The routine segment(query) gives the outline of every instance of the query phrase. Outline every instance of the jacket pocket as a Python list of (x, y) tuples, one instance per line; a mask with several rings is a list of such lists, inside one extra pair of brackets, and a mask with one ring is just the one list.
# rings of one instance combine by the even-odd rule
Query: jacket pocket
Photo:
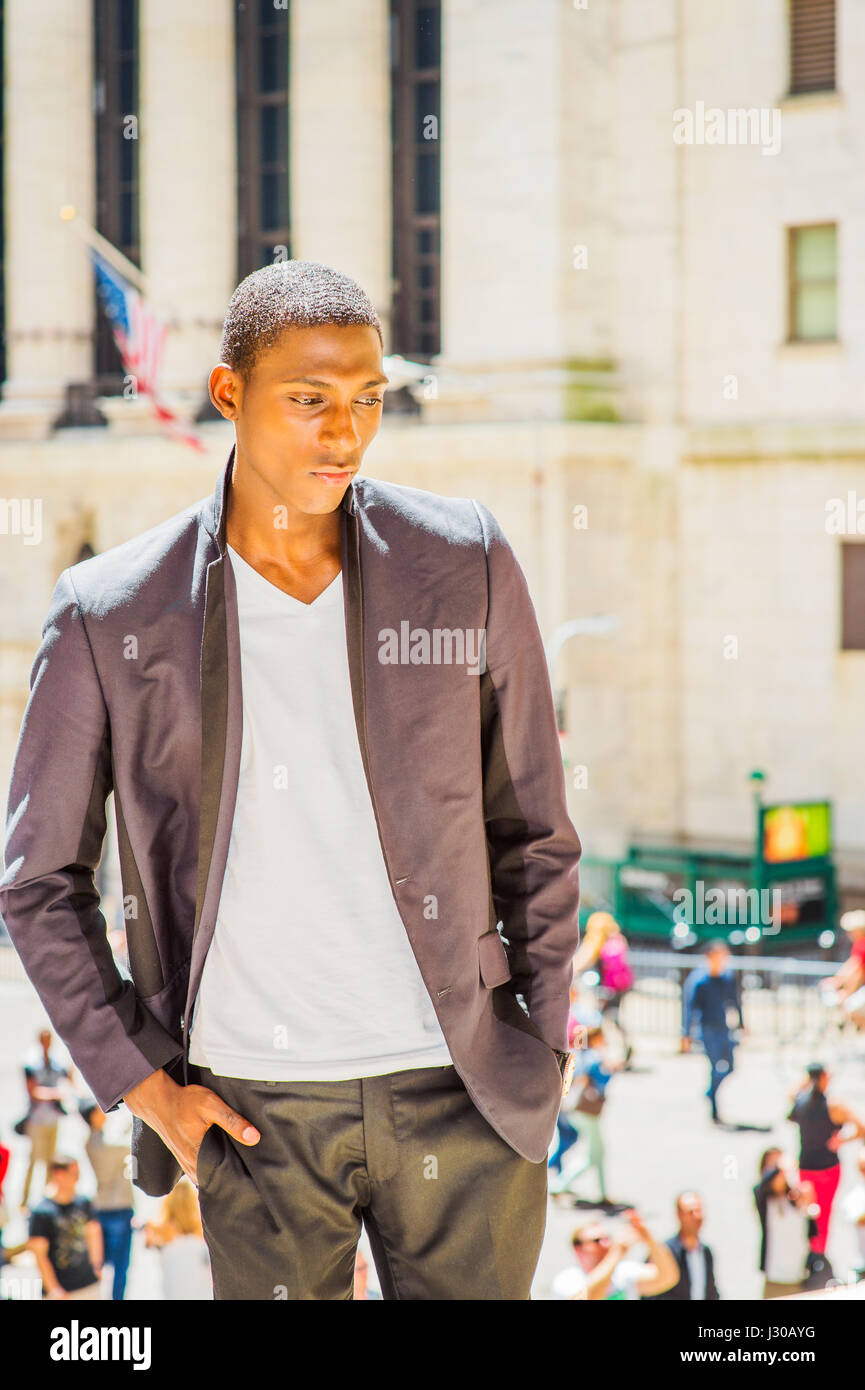
[(498, 930), (493, 928), (478, 939), (478, 954), (481, 977), (486, 988), (493, 988), (506, 982), (511, 979), (511, 972), (505, 948)]

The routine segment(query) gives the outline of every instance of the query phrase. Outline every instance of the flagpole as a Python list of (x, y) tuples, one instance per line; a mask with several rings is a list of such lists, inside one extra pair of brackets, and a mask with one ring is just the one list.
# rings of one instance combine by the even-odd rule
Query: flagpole
[(83, 218), (72, 205), (66, 205), (59, 210), (61, 219), (72, 224), (85, 242), (96, 250), (120, 273), (133, 283), (140, 293), (148, 295), (147, 281), (141, 270), (137, 267)]

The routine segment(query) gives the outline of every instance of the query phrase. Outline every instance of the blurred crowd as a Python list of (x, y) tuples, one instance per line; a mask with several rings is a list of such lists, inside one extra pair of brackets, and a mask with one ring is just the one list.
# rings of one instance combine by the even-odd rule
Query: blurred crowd
[[(124, 1299), (136, 1249), (158, 1251), (162, 1297), (167, 1300), (212, 1299), (210, 1268), (195, 1186), (184, 1176), (149, 1221), (137, 1216), (131, 1152), (132, 1117), (125, 1106), (103, 1113), (69, 1062), (54, 1049), (52, 1033), (45, 1029), (21, 1063), (25, 1110), (13, 1128), (27, 1145), (17, 1192), (10, 1190), (10, 1152), (0, 1125), (0, 1298), (23, 1297), (26, 1281), (9, 1275), (26, 1270), (44, 1299)], [(631, 1206), (616, 1202), (609, 1192), (605, 1154), (605, 1107), (617, 1073), (634, 1069), (634, 1044), (625, 1027), (626, 999), (635, 984), (627, 942), (612, 914), (598, 911), (590, 917), (575, 962), (568, 1035), (575, 1061), (573, 1082), (563, 1100), (548, 1160), (550, 1200), (592, 1209), (571, 1233), (571, 1261), (551, 1282), (552, 1299), (610, 1299), (711, 1300), (742, 1297), (736, 1289), (719, 1290), (712, 1250), (703, 1238), (706, 1202), (697, 1187), (679, 1192), (671, 1209), (672, 1234), (661, 1240)], [(865, 1124), (834, 1088), (825, 1064), (814, 1061), (789, 1093), (787, 1117), (798, 1133), (798, 1153), (774, 1145), (763, 1152), (746, 1198), (759, 1252), (764, 1299), (824, 1288), (835, 1277), (825, 1252), (832, 1221), (842, 1219), (854, 1227), (859, 1260), (852, 1277), (865, 1277)], [(745, 1032), (742, 1003), (725, 941), (711, 941), (682, 988), (681, 1050), (702, 1049), (707, 1063), (707, 1124), (723, 1125), (718, 1096), (735, 1066), (736, 1049)], [(865, 912), (852, 912), (841, 919), (852, 943), (849, 958), (822, 987), (823, 996), (855, 1023), (865, 1023)], [(857, 1183), (836, 1203), (841, 1172), (840, 1148), (857, 1142)], [(381, 1298), (360, 1250), (355, 1269), (355, 1298)], [(67, 1152), (57, 1149), (61, 1123), (69, 1115), (81, 1122), (77, 1140)], [(6, 1243), (3, 1232), (13, 1213), (26, 1222), (26, 1239)]]

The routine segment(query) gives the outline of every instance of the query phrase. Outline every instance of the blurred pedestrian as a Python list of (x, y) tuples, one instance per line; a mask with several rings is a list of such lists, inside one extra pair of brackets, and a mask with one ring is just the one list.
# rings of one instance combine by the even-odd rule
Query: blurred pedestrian
[(38, 1036), (38, 1049), (24, 1061), (23, 1069), (29, 1104), (26, 1116), (16, 1127), (17, 1132), (26, 1135), (30, 1142), (30, 1153), (21, 1198), (21, 1209), (27, 1211), (31, 1183), (37, 1162), (45, 1166), (46, 1179), (56, 1148), (59, 1119), (65, 1112), (61, 1082), (71, 1080), (70, 1068), (51, 1053), (52, 1033), (45, 1028)]
[(844, 913), (840, 919), (840, 925), (848, 935), (851, 944), (849, 957), (834, 976), (829, 977), (823, 981), (823, 990), (834, 992), (834, 999), (841, 1007), (845, 1015), (861, 1029), (865, 1024), (865, 910), (858, 909)]
[(113, 1272), (112, 1300), (123, 1301), (130, 1261), (134, 1212), (130, 1148), (131, 1114), (123, 1107), (108, 1116), (93, 1102), (80, 1104), (80, 1112), (90, 1131), (85, 1145), (87, 1156), (97, 1180), (97, 1190), (93, 1201), (94, 1211), (103, 1233), (105, 1263), (111, 1265)]
[(103, 1258), (102, 1232), (89, 1199), (75, 1195), (80, 1167), (75, 1159), (67, 1155), (55, 1155), (49, 1165), (48, 1195), (36, 1206), (30, 1218), (28, 1248), (34, 1253), (42, 1285), (42, 1298), (80, 1300), (96, 1300), (101, 1298), (100, 1280)]
[(576, 1049), (574, 1055), (574, 1073), (570, 1089), (561, 1102), (572, 1129), (584, 1142), (580, 1145), (575, 1143), (561, 1159), (558, 1173), (548, 1181), (548, 1189), (551, 1194), (560, 1195), (573, 1190), (573, 1182), (589, 1169), (596, 1172), (601, 1204), (608, 1203), (605, 1170), (605, 1151), (602, 1128), (602, 1114), (606, 1098), (607, 1087), (616, 1068), (606, 1055), (604, 1033), (598, 1020), (589, 1026), (585, 1038), (585, 1047)]
[(677, 1263), (678, 1279), (672, 1287), (651, 1297), (664, 1301), (718, 1301), (720, 1297), (714, 1275), (714, 1260), (712, 1250), (700, 1240), (700, 1234), (704, 1221), (704, 1208), (700, 1194), (692, 1190), (683, 1192), (676, 1198), (676, 1210), (679, 1226), (677, 1233), (665, 1242)]
[(859, 1182), (845, 1195), (842, 1208), (846, 1219), (854, 1225), (858, 1254), (857, 1276), (860, 1280), (865, 1278), (865, 1147), (861, 1147), (857, 1156), (857, 1162)]
[(0, 1267), (1, 1269), (5, 1259), (3, 1244), (3, 1231), (8, 1220), (8, 1210), (4, 1196), (4, 1184), (8, 1171), (11, 1154), (10, 1149), (0, 1142)]
[(721, 1123), (717, 1106), (717, 1094), (721, 1084), (733, 1071), (735, 1042), (730, 1029), (728, 1011), (735, 1010), (739, 1028), (745, 1030), (736, 975), (728, 967), (730, 953), (726, 942), (719, 939), (710, 942), (706, 950), (706, 964), (695, 968), (688, 976), (683, 991), (682, 1052), (690, 1050), (692, 1029), (697, 1025), (703, 1046), (710, 1063), (710, 1082), (706, 1095), (709, 1100), (712, 1122)]
[(764, 1274), (763, 1299), (786, 1297), (802, 1291), (809, 1272), (810, 1238), (816, 1230), (816, 1194), (813, 1184), (803, 1179), (792, 1158), (776, 1146), (765, 1151), (760, 1161), (760, 1178), (753, 1191), (761, 1227), (760, 1269)]
[(838, 1149), (841, 1143), (853, 1138), (865, 1136), (865, 1127), (846, 1105), (828, 1099), (826, 1093), (830, 1077), (822, 1063), (814, 1062), (807, 1069), (808, 1081), (797, 1089), (788, 1119), (799, 1126), (800, 1134), (799, 1173), (802, 1181), (812, 1183), (820, 1210), (817, 1219), (817, 1228), (810, 1242), (812, 1251), (820, 1256), (825, 1254), (832, 1208), (840, 1180), (841, 1170)]
[(145, 1228), (146, 1247), (159, 1249), (162, 1263), (163, 1295), (167, 1301), (202, 1301), (214, 1299), (208, 1249), (204, 1239), (197, 1194), (189, 1180), (183, 1177), (163, 1200), (161, 1222), (147, 1224)]
[(623, 999), (633, 985), (633, 972), (628, 959), (628, 943), (618, 923), (610, 913), (599, 911), (591, 914), (587, 920), (585, 936), (574, 958), (574, 978), (596, 965), (599, 974), (598, 1005), (604, 1022), (612, 1022), (620, 1034), (625, 1068), (630, 1066), (633, 1050), (623, 1024), (621, 1014)]
[(354, 1284), (354, 1300), (381, 1300), (382, 1296), (379, 1290), (370, 1287), (368, 1280), (369, 1273), (368, 1264), (359, 1247), (356, 1254)]
[[(678, 1267), (670, 1249), (656, 1240), (637, 1213), (632, 1211), (625, 1214), (625, 1224), (612, 1237), (603, 1223), (596, 1221), (580, 1225), (571, 1236), (576, 1263), (562, 1271), (553, 1280), (551, 1291), (553, 1300), (637, 1300), (642, 1296), (661, 1293), (673, 1286), (678, 1278)], [(646, 1263), (626, 1258), (630, 1250), (640, 1242), (648, 1246), (649, 1258)]]

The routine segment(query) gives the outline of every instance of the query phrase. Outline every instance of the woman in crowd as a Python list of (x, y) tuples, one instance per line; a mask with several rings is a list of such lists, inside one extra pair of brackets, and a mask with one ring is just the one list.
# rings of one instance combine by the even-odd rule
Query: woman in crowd
[(783, 1297), (801, 1292), (808, 1272), (809, 1240), (816, 1231), (816, 1196), (813, 1184), (802, 1180), (791, 1157), (776, 1147), (764, 1152), (760, 1162), (760, 1178), (754, 1189), (754, 1197), (761, 1225), (760, 1269), (765, 1275), (763, 1299)]
[(159, 1223), (148, 1223), (145, 1228), (145, 1242), (148, 1247), (161, 1250), (164, 1296), (166, 1300), (211, 1300), (213, 1295), (209, 1256), (202, 1229), (197, 1193), (188, 1179), (182, 1178), (163, 1200), (162, 1219)]
[(800, 1131), (799, 1171), (801, 1180), (812, 1184), (820, 1210), (811, 1244), (812, 1252), (821, 1255), (825, 1254), (833, 1202), (840, 1182), (841, 1171), (838, 1150), (841, 1143), (857, 1137), (865, 1137), (865, 1127), (846, 1105), (827, 1099), (829, 1075), (821, 1063), (814, 1063), (807, 1068), (808, 1080), (797, 1089), (788, 1119), (797, 1125)]

